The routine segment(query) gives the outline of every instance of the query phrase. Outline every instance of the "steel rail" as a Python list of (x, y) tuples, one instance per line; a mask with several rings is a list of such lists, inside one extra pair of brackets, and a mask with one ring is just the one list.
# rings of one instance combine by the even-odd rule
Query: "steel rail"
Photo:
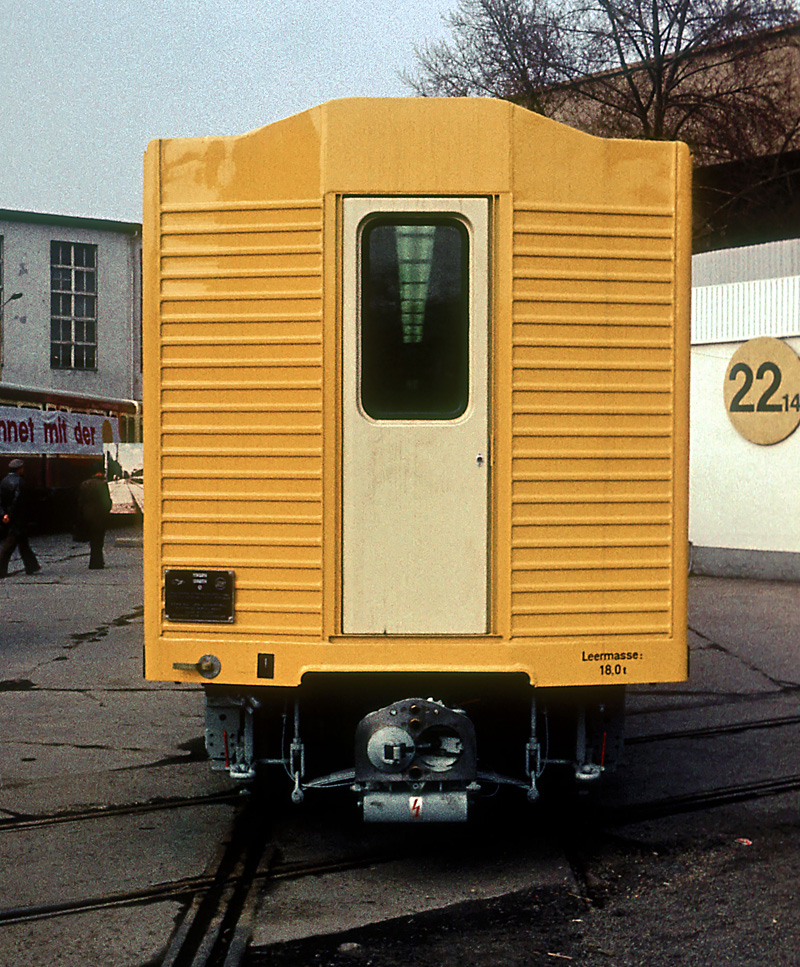
[[(224, 850), (221, 848), (205, 873), (196, 876), (165, 882), (142, 888), (78, 900), (14, 908), (0, 909), (0, 926), (13, 923), (28, 922), (100, 910), (147, 904), (169, 899), (190, 897), (201, 900), (213, 886), (231, 887), (239, 886), (243, 879), (242, 871), (235, 869), (226, 875), (220, 872)], [(370, 854), (347, 859), (318, 860), (305, 863), (275, 864), (276, 850), (264, 851), (251, 881), (263, 887), (268, 882), (286, 881), (369, 867), (409, 857), (408, 848), (393, 854)]]
[[(249, 798), (235, 821), (228, 841), (219, 848), (206, 874), (210, 882), (206, 889), (196, 892), (173, 936), (160, 967), (236, 967), (241, 961), (248, 943), (264, 880), (277, 852), (268, 844), (269, 830), (269, 816), (263, 796), (257, 790)], [(263, 876), (257, 881), (259, 871)]]
[(643, 821), (701, 811), (800, 791), (800, 775), (794, 775), (718, 788), (645, 802), (626, 804), (599, 810), (602, 826), (626, 825)]
[(77, 900), (15, 908), (0, 909), (0, 926), (25, 922), (30, 922), (96, 911), (151, 903), (163, 900), (192, 896), (209, 889), (214, 879), (206, 875), (201, 875), (153, 885), (148, 887)]
[(97, 819), (111, 818), (115, 817), (207, 805), (214, 805), (240, 801), (241, 791), (225, 791), (201, 796), (166, 798), (145, 803), (126, 804), (92, 807), (82, 810), (71, 810), (39, 816), (23, 815), (0, 818), (0, 833), (10, 831), (18, 831)]
[(711, 726), (626, 737), (625, 742), (626, 746), (673, 740), (713, 737), (718, 735), (737, 734), (756, 730), (789, 727), (793, 725), (800, 725), (800, 714), (769, 719), (763, 719), (733, 723), (725, 725)]
[[(247, 837), (248, 822), (244, 822), (226, 845), (221, 847), (205, 874), (157, 884), (147, 887), (78, 900), (0, 910), (0, 925), (33, 921), (101, 910), (153, 903), (168, 899), (192, 898), (192, 905), (173, 941), (184, 941), (195, 922), (205, 921), (206, 929), (216, 917), (218, 935), (224, 919), (235, 934), (238, 926), (225, 911), (238, 905), (240, 913), (248, 909), (252, 913), (257, 905), (255, 896), (267, 883), (323, 875), (388, 863), (409, 856), (407, 848), (395, 853), (366, 854), (350, 858), (283, 864), (275, 863), (276, 850), (266, 845), (266, 828), (255, 843)], [(729, 786), (649, 801), (598, 808), (599, 825), (613, 827), (659, 818), (699, 811), (800, 791), (800, 774)], [(212, 893), (216, 893), (214, 914), (202, 909), (204, 900)], [(163, 963), (180, 967), (192, 961), (174, 959)], [(263, 813), (259, 821), (265, 827)], [(238, 929), (240, 947), (242, 930)]]

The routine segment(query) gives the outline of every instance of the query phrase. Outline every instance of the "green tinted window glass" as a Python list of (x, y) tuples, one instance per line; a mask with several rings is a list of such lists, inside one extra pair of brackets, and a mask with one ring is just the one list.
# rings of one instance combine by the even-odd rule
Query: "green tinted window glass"
[(362, 233), (361, 353), (361, 402), (365, 413), (376, 419), (455, 419), (466, 410), (469, 390), (468, 234), (464, 225), (454, 218), (415, 219), (409, 216), (393, 216), (371, 220)]

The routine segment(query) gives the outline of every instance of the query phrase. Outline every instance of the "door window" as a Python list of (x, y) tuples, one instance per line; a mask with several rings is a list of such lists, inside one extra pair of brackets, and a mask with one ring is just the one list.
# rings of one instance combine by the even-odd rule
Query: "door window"
[(456, 218), (394, 215), (373, 218), (366, 223), (361, 236), (361, 406), (367, 415), (378, 420), (452, 420), (464, 414), (469, 401), (469, 322), (468, 235), (465, 225)]

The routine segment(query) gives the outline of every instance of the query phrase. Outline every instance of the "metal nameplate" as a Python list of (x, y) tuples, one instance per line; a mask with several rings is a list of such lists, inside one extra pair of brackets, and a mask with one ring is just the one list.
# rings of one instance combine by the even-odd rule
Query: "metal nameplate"
[(234, 570), (179, 569), (165, 569), (165, 616), (167, 620), (179, 622), (214, 623), (232, 623), (234, 619)]

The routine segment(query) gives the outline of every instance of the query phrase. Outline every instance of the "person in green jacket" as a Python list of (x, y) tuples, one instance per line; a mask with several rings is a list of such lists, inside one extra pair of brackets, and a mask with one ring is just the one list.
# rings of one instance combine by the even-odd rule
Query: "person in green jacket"
[(102, 464), (96, 464), (93, 475), (80, 485), (78, 496), (79, 513), (89, 540), (90, 550), (89, 569), (101, 569), (105, 566), (103, 550), (104, 538), (112, 503)]

